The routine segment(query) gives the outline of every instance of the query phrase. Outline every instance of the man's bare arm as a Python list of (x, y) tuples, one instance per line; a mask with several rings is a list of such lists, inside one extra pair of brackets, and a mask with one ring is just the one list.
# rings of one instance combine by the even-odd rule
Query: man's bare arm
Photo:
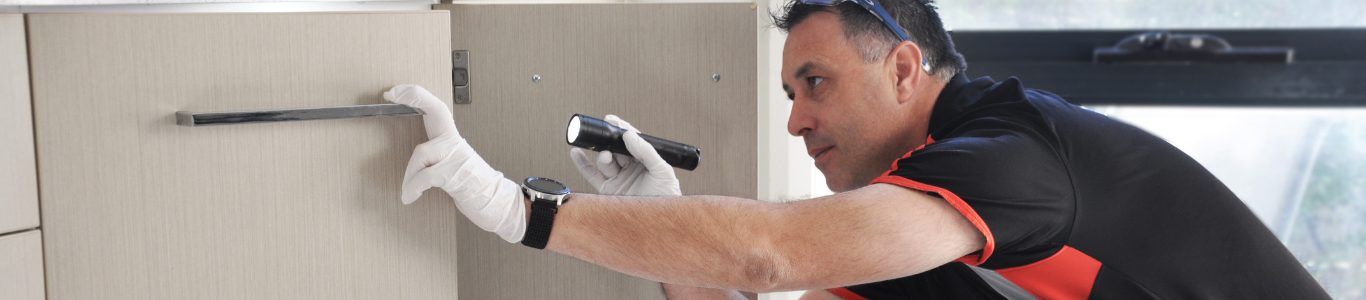
[(702, 287), (762, 292), (825, 288), (872, 282), (917, 274), (981, 249), (985, 243), (983, 235), (945, 201), (919, 192), (888, 184), (876, 184), (848, 192), (799, 202), (773, 203), (722, 196), (657, 197), (629, 197), (576, 194), (560, 208), (547, 249), (575, 257), (625, 273), (662, 282)]

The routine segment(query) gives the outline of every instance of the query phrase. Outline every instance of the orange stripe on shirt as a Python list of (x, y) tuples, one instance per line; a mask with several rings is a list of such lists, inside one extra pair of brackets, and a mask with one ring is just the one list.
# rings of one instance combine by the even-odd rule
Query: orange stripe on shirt
[(846, 300), (868, 300), (868, 299), (851, 291), (844, 287), (840, 287), (838, 288), (833, 288), (826, 290)]
[(1042, 299), (1088, 299), (1102, 263), (1082, 252), (1069, 246), (1064, 246), (1059, 252), (1045, 259), (1023, 266), (995, 270), (1001, 275), (1032, 294)]

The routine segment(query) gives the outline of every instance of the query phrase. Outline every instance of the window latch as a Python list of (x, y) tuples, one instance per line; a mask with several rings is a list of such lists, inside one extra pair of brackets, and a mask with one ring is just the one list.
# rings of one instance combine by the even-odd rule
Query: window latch
[(1181, 64), (1204, 63), (1274, 63), (1289, 64), (1293, 62), (1293, 47), (1235, 47), (1224, 39), (1210, 34), (1197, 34), (1171, 33), (1167, 31), (1151, 31), (1126, 37), (1111, 47), (1096, 47), (1093, 53), (1093, 63), (1174, 63)]

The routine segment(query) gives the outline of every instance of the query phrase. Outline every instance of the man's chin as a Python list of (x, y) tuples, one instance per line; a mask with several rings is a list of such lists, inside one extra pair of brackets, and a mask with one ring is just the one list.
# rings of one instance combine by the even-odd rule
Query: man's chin
[(839, 175), (832, 176), (831, 172), (821, 170), (823, 175), (825, 176), (825, 183), (830, 190), (837, 193), (849, 191), (868, 186), (875, 177), (870, 177), (865, 180), (849, 174)]
[(836, 193), (845, 192), (851, 190), (858, 188), (850, 184), (845, 180), (837, 180), (839, 179), (826, 176), (826, 182), (827, 188)]
[(825, 183), (830, 191), (838, 193), (856, 189), (866, 185), (866, 182), (862, 183), (850, 182), (851, 174), (842, 174), (835, 170), (830, 170), (826, 168), (830, 166), (816, 165), (817, 168), (825, 178)]

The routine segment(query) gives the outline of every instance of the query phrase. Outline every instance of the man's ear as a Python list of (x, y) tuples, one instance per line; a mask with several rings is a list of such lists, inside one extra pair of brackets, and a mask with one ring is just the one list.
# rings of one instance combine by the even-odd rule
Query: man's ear
[(928, 75), (923, 69), (923, 53), (917, 45), (909, 41), (902, 41), (893, 48), (887, 63), (894, 65), (892, 67), (895, 71), (895, 87), (898, 103), (905, 103), (914, 99), (914, 93), (922, 81), (927, 79), (926, 75)]

